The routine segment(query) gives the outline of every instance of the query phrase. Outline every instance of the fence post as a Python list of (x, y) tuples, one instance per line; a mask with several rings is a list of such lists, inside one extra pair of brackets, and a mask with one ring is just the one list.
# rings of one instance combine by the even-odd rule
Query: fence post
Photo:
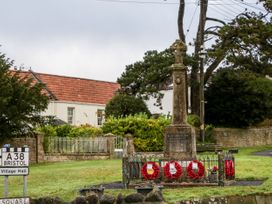
[(128, 157), (123, 157), (122, 160), (122, 181), (125, 189), (128, 189), (129, 179), (129, 166)]
[(224, 165), (225, 167), (224, 158), (224, 153), (220, 152), (218, 154), (218, 160), (219, 172), (218, 185), (220, 186), (224, 186), (224, 179), (225, 175), (224, 170), (225, 172), (224, 168), (225, 169)]
[(44, 146), (43, 146), (45, 141), (44, 140), (44, 134), (40, 133), (37, 133), (35, 137), (36, 142), (35, 146), (36, 144), (36, 156), (35, 154), (36, 159), (36, 163), (38, 163), (42, 161), (44, 161), (45, 151)]
[(133, 137), (131, 134), (127, 134), (125, 135), (127, 142), (127, 147), (126, 145), (127, 149), (127, 151), (126, 149), (128, 155), (131, 156), (129, 155), (134, 155), (135, 151)]
[(114, 157), (114, 140), (115, 136), (114, 135), (109, 133), (110, 134), (106, 134), (105, 137), (107, 137), (107, 147), (109, 155), (109, 159), (113, 159)]

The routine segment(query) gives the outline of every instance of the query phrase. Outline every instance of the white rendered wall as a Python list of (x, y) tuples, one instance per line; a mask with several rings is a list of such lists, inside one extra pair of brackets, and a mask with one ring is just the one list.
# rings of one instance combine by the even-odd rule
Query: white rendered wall
[[(168, 115), (172, 115), (173, 107), (172, 108), (173, 100), (173, 90), (171, 89), (169, 90), (164, 90), (160, 92), (163, 94), (164, 94), (164, 96), (161, 102), (162, 106), (162, 109), (161, 109), (153, 104), (156, 103), (156, 99), (152, 98), (151, 98), (147, 101), (145, 101), (147, 105), (148, 108), (152, 114), (159, 114)], [(190, 97), (190, 87), (188, 87), (188, 113), (191, 113), (191, 109), (190, 106), (191, 102)]]
[(46, 111), (42, 113), (42, 115), (51, 116), (55, 116), (60, 119), (66, 122), (67, 122), (68, 115), (67, 117), (67, 111), (68, 107), (70, 107), (74, 108), (74, 125), (89, 124), (93, 126), (98, 126), (97, 123), (97, 110), (100, 109), (104, 110), (106, 105), (92, 104), (81, 103), (71, 102), (51, 101), (48, 106), (47, 110)]
[(172, 115), (172, 111), (173, 97), (173, 90), (165, 90), (160, 92), (163, 94), (164, 94), (164, 96), (161, 102), (162, 104), (162, 109), (161, 109), (153, 104), (156, 103), (156, 99), (152, 98), (151, 98), (147, 101), (146, 102), (148, 108), (152, 114), (157, 114), (170, 115), (168, 114)]

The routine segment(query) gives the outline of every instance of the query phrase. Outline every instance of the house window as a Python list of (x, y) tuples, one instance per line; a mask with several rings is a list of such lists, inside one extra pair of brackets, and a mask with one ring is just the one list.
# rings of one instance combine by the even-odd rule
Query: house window
[(75, 108), (73, 107), (68, 107), (67, 110), (67, 120), (68, 124), (74, 124), (74, 114), (75, 110), (74, 112)]
[(100, 109), (98, 109), (97, 112), (97, 125), (99, 125), (99, 126), (103, 124), (104, 120), (104, 110)]

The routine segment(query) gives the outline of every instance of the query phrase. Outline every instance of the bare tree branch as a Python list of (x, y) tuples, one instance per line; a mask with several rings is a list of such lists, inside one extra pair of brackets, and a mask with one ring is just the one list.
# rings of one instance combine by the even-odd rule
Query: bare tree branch
[(218, 22), (224, 25), (225, 25), (227, 24), (223, 21), (215, 18), (207, 17), (206, 20), (209, 21), (207, 20), (212, 21)]

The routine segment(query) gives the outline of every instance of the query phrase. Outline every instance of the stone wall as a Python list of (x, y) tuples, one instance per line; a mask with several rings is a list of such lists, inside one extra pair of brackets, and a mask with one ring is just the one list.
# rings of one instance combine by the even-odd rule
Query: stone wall
[(84, 160), (93, 160), (108, 159), (110, 158), (110, 154), (108, 153), (99, 153), (93, 154), (89, 153), (81, 154), (83, 153), (73, 154), (65, 154), (55, 153), (53, 154), (46, 154), (43, 161), (46, 162), (54, 162), (67, 161)]
[(179, 204), (208, 204), (206, 203), (213, 204), (225, 203), (228, 204), (271, 204), (272, 202), (272, 194), (268, 194), (266, 195), (256, 195), (240, 196), (222, 197), (224, 198), (217, 197), (219, 198), (209, 198), (201, 200), (200, 199), (196, 199), (185, 201), (181, 201), (176, 203)]
[(268, 145), (272, 145), (272, 127), (267, 127), (265, 128), (255, 128), (241, 129), (221, 128), (215, 128), (213, 131), (213, 135), (216, 140), (216, 143), (225, 147), (248, 147), (257, 146)]
[[(36, 136), (31, 137), (15, 138), (5, 143), (9, 144), (13, 147), (23, 147), (24, 145), (28, 146), (30, 150), (29, 155), (30, 163), (37, 163), (40, 161), (38, 160), (43, 160), (44, 151), (43, 150), (42, 142), (43, 138), (40, 139), (38, 135)], [(40, 137), (42, 137), (41, 135)]]

